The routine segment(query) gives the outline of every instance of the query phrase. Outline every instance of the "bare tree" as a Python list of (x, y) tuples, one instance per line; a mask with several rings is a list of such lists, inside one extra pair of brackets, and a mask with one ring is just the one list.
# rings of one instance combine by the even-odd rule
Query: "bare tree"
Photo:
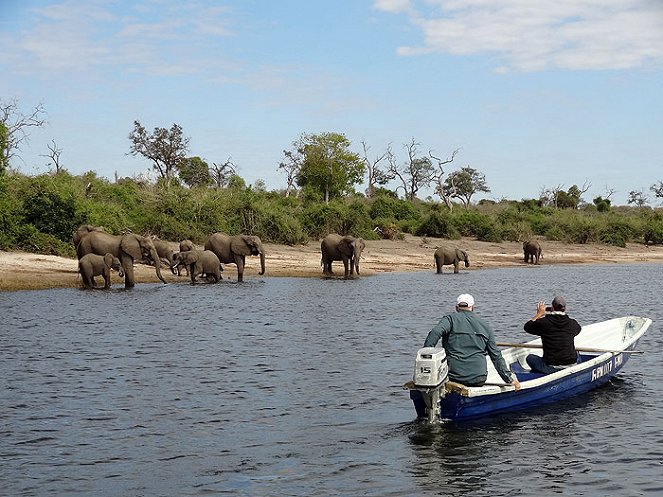
[(655, 195), (655, 197), (659, 198), (663, 198), (663, 181), (659, 180), (659, 181), (651, 186), (650, 189)]
[(629, 195), (627, 201), (628, 204), (634, 204), (638, 207), (642, 207), (648, 203), (649, 199), (642, 190), (634, 190), (629, 192)]
[(372, 159), (369, 159), (368, 154), (370, 147), (368, 147), (365, 141), (362, 141), (363, 153), (363, 160), (366, 166), (368, 183), (366, 191), (366, 196), (369, 198), (373, 197), (374, 191), (376, 185), (383, 185), (395, 178), (393, 172), (383, 171), (380, 166), (381, 162), (388, 158), (391, 153), (390, 145), (384, 153)]
[(49, 158), (52, 162), (47, 165), (49, 166), (53, 165), (55, 169), (55, 174), (59, 173), (63, 169), (60, 163), (60, 156), (62, 152), (62, 149), (58, 148), (55, 141), (53, 139), (51, 144), (47, 145), (49, 153), (40, 156)]
[(38, 104), (29, 114), (23, 114), (18, 109), (18, 103), (16, 99), (12, 99), (7, 102), (0, 101), (0, 129), (1, 133), (0, 148), (0, 173), (4, 171), (9, 165), (10, 160), (16, 156), (22, 144), (27, 142), (29, 137), (28, 128), (33, 127), (40, 127), (44, 125), (46, 120), (42, 117), (45, 113), (42, 103)]
[(223, 188), (227, 186), (231, 176), (236, 175), (236, 166), (231, 160), (230, 156), (225, 163), (219, 164), (213, 162), (210, 168), (210, 174), (214, 183), (217, 188)]
[(557, 186), (549, 188), (542, 187), (539, 194), (539, 199), (544, 206), (556, 208), (558, 207), (558, 201), (560, 196), (560, 192), (564, 192), (564, 184), (558, 184)]
[(390, 166), (388, 171), (400, 180), (401, 184), (396, 190), (403, 188), (405, 198), (412, 201), (421, 188), (428, 187), (435, 177), (435, 170), (429, 157), (418, 157), (420, 143), (416, 142), (413, 137), (411, 142), (403, 145), (407, 152), (408, 158), (402, 166), (398, 166), (395, 156), (390, 151), (387, 156)]
[(436, 185), (435, 189), (435, 193), (440, 196), (443, 201), (448, 208), (450, 212), (453, 210), (453, 203), (451, 199), (456, 195), (457, 189), (454, 182), (454, 178), (450, 178), (448, 188), (445, 189), (445, 182), (444, 177), (445, 173), (444, 166), (452, 162), (455, 158), (459, 151), (459, 149), (455, 149), (452, 153), (450, 158), (442, 159), (433, 155), (432, 150), (429, 150), (429, 156), (433, 159), (437, 161), (438, 169), (434, 176), (434, 181)]
[(286, 183), (287, 181), (285, 196), (289, 197), (291, 193), (295, 190), (295, 186), (296, 180), (301, 170), (303, 161), (303, 156), (300, 143), (294, 141), (293, 145), (295, 149), (291, 151), (283, 150), (284, 156), (284, 160), (279, 164), (278, 169), (283, 171), (286, 175)]

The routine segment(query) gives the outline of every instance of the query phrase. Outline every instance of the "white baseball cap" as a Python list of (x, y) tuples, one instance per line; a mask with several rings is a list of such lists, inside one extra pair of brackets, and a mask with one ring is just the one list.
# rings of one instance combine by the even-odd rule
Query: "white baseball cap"
[(472, 307), (476, 304), (475, 303), (473, 296), (469, 294), (462, 294), (457, 297), (456, 305), (462, 307)]

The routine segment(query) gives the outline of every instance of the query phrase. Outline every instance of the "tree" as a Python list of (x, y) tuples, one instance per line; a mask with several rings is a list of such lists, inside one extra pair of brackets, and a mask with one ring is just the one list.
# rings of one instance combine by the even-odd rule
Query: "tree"
[(458, 198), (463, 204), (465, 208), (469, 207), (473, 195), (479, 192), (490, 192), (490, 188), (487, 186), (484, 174), (468, 166), (456, 171), (450, 173), (444, 182), (443, 190), (445, 194), (453, 198)]
[(56, 144), (55, 140), (52, 140), (52, 144), (47, 145), (49, 153), (41, 156), (45, 157), (50, 158), (52, 162), (47, 165), (51, 166), (51, 165), (55, 167), (54, 173), (57, 174), (64, 169), (63, 168), (60, 163), (60, 156), (62, 152), (62, 149), (58, 148)]
[(8, 144), (7, 135), (7, 128), (4, 123), (0, 122), (0, 175), (6, 170), (9, 165), (9, 159), (6, 154)]
[(236, 168), (235, 164), (231, 160), (230, 156), (226, 161), (226, 162), (218, 164), (213, 162), (210, 170), (211, 178), (216, 188), (223, 188), (227, 186), (229, 182), (230, 178), (236, 175)]
[(182, 162), (179, 168), (179, 175), (183, 182), (191, 187), (205, 186), (209, 185), (213, 182), (209, 166), (204, 160), (197, 156), (187, 158)]
[(289, 197), (294, 190), (297, 177), (301, 170), (303, 162), (303, 147), (300, 139), (300, 141), (293, 142), (294, 150), (289, 151), (287, 150), (283, 150), (284, 156), (284, 160), (280, 162), (278, 169), (282, 170), (286, 175), (286, 187), (285, 196)]
[(436, 185), (434, 192), (440, 196), (451, 213), (453, 210), (453, 203), (451, 199), (457, 192), (453, 180), (450, 183), (450, 187), (446, 189), (444, 187), (444, 177), (445, 173), (443, 165), (453, 162), (460, 149), (456, 149), (452, 153), (451, 157), (444, 160), (433, 155), (431, 150), (429, 150), (429, 156), (437, 161), (439, 170), (434, 176), (434, 181)]
[(609, 198), (604, 198), (600, 196), (597, 197), (593, 199), (593, 203), (596, 207), (598, 212), (607, 212), (609, 211), (611, 206), (611, 202)]
[(655, 197), (659, 198), (663, 198), (663, 181), (659, 180), (658, 183), (655, 184), (650, 187), (650, 189), (655, 195)]
[(629, 204), (634, 204), (638, 207), (643, 207), (649, 200), (642, 190), (639, 191), (635, 190), (629, 192), (627, 202)]
[(183, 136), (182, 128), (175, 123), (169, 129), (156, 127), (150, 135), (137, 119), (134, 123), (134, 129), (128, 137), (131, 141), (130, 154), (134, 156), (141, 155), (153, 162), (153, 168), (159, 173), (160, 177), (169, 182), (174, 178), (176, 173), (185, 160), (188, 149), (189, 138)]
[(42, 116), (45, 112), (42, 104), (38, 104), (29, 114), (23, 114), (18, 109), (17, 99), (13, 99), (8, 102), (0, 102), (0, 174), (4, 173), (10, 161), (20, 149), (21, 144), (28, 141), (29, 136), (26, 128), (35, 127), (40, 127), (44, 125), (46, 121)]
[(405, 198), (412, 201), (421, 188), (428, 187), (435, 177), (435, 169), (432, 164), (431, 159), (425, 156), (418, 158), (418, 147), (421, 145), (413, 138), (410, 143), (404, 144), (408, 157), (407, 161), (399, 167), (396, 162), (395, 156), (389, 151), (388, 160), (390, 164), (389, 171), (394, 177), (400, 179), (401, 185), (397, 189), (403, 188)]
[(303, 135), (301, 140), (303, 156), (303, 161), (296, 179), (298, 186), (310, 188), (323, 196), (325, 203), (328, 203), (331, 198), (340, 197), (354, 192), (354, 185), (361, 181), (365, 172), (365, 167), (360, 157), (349, 150), (350, 142), (343, 134), (329, 132), (320, 134)]
[(383, 186), (395, 177), (393, 173), (381, 169), (380, 164), (383, 160), (387, 159), (391, 152), (389, 146), (384, 153), (372, 159), (368, 159), (368, 150), (371, 148), (367, 146), (366, 141), (362, 141), (363, 153), (363, 161), (364, 161), (368, 177), (367, 182), (366, 196), (369, 198), (373, 198), (375, 189), (378, 185)]

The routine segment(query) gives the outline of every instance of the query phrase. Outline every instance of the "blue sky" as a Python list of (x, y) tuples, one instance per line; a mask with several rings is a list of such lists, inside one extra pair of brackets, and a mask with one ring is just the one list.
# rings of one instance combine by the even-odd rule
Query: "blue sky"
[(277, 169), (284, 153), (302, 133), (338, 132), (347, 135), (355, 152), (362, 152), (361, 141), (370, 146), (369, 157), (380, 155), (389, 145), (401, 162), (407, 158), (403, 146), (414, 138), (422, 151), (445, 157), (460, 149), (448, 172), (468, 165), (484, 173), (491, 192), (477, 198), (536, 198), (542, 189), (592, 183), (585, 201), (614, 189), (613, 203), (625, 204), (630, 190), (644, 190), (657, 205), (649, 187), (663, 178), (663, 1), (657, 0), (226, 0), (0, 0), (0, 100), (16, 99), (23, 113), (42, 103), (46, 111), (47, 126), (30, 132), (30, 139), (12, 165), (28, 175), (48, 171), (47, 147), (53, 139), (62, 151), (60, 163), (74, 175), (93, 170), (108, 178), (148, 173), (150, 162), (128, 154), (134, 119), (149, 129), (179, 124), (190, 139), (189, 154), (217, 163), (231, 158), (248, 184), (262, 178), (270, 190), (285, 187), (285, 177)]

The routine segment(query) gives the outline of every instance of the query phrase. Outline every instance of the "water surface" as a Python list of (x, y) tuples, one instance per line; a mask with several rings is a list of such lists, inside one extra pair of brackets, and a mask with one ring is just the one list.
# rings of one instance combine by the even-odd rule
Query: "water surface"
[[(190, 496), (203, 495), (264, 496), (302, 495), (387, 496), (428, 495), (659, 495), (663, 490), (663, 398), (656, 381), (663, 362), (662, 342), (659, 330), (662, 265), (549, 266), (463, 271), (459, 275), (424, 272), (379, 275), (350, 281), (303, 278), (257, 278), (241, 284), (224, 281), (217, 285), (143, 284), (131, 290), (91, 291), (67, 289), (0, 293), (0, 309), (5, 319), (0, 334), (0, 495)], [(467, 291), (476, 297), (477, 313), (492, 323), (499, 341), (527, 340), (521, 325), (535, 313), (535, 302), (561, 292), (567, 297), (570, 314), (582, 324), (630, 314), (649, 316), (655, 322), (639, 344), (648, 353), (632, 358), (621, 373), (605, 387), (560, 404), (472, 422), (430, 426), (418, 423), (407, 391), (400, 387), (411, 378), (415, 352), (441, 315), (451, 310), (456, 296)]]

